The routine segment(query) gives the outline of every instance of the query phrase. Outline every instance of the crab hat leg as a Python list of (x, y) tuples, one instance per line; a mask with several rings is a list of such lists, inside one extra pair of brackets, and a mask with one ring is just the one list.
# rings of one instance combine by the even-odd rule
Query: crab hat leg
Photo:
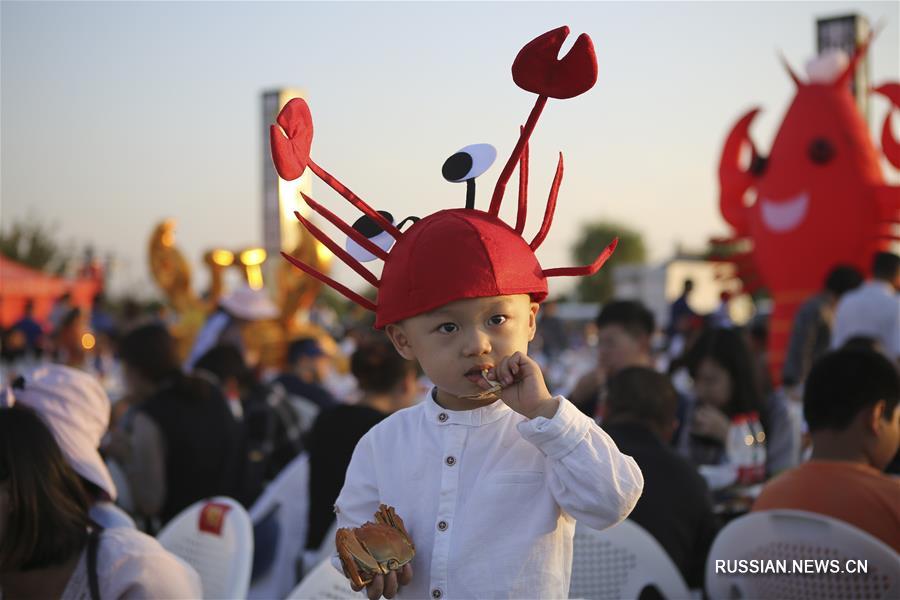
[(293, 98), (283, 108), (276, 119), (278, 125), (270, 125), (270, 140), (274, 165), (280, 177), (286, 180), (294, 180), (300, 177), (308, 165), (317, 176), (362, 212), (372, 219), (395, 239), (400, 239), (401, 232), (333, 176), (313, 161), (310, 156), (310, 151), (313, 134), (313, 123), (308, 105), (303, 98)]
[(314, 268), (286, 253), (282, 252), (282, 256), (297, 268), (303, 271), (327, 285), (351, 301), (372, 312), (376, 312), (376, 306), (374, 303)]
[(618, 238), (615, 238), (590, 265), (575, 267), (568, 267), (548, 269), (543, 270), (544, 277), (569, 276), (583, 276), (592, 275), (597, 272), (612, 255), (618, 243)]
[(332, 240), (316, 226), (306, 219), (297, 211), (294, 212), (295, 216), (300, 222), (313, 236), (327, 247), (330, 251), (336, 255), (348, 266), (364, 278), (368, 282), (375, 287), (379, 287), (379, 281), (375, 275), (361, 264), (357, 259), (352, 256), (338, 244)]
[(371, 254), (383, 260), (387, 260), (388, 254), (359, 231), (346, 223), (326, 208), (301, 191), (300, 193), (305, 202), (317, 213), (321, 215), (345, 234)]

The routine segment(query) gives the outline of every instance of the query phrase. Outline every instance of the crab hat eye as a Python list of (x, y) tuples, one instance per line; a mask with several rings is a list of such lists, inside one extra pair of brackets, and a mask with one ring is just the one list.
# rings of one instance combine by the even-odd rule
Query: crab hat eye
[[(361, 233), (377, 246), (388, 252), (394, 243), (394, 238), (385, 231), (369, 217), (364, 215), (358, 219), (353, 223), (353, 228)], [(378, 258), (349, 237), (345, 244), (345, 248), (350, 255), (361, 262), (368, 262)], [(392, 224), (394, 224), (393, 216), (389, 212), (383, 211), (378, 211), (384, 218)]]
[(488, 144), (474, 144), (465, 147), (449, 157), (444, 163), (442, 169), (443, 177), (450, 182), (461, 182), (473, 179), (484, 173), (493, 163), (496, 158), (496, 149)]

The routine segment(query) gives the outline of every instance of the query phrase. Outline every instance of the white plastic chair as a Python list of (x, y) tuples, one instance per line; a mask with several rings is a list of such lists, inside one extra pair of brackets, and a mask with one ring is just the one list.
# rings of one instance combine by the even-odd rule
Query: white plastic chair
[(691, 598), (690, 593), (680, 573), (666, 552), (653, 536), (631, 520), (626, 520), (613, 527), (601, 532), (576, 523), (573, 553), (573, 564), (569, 597), (595, 600), (608, 599), (613, 600), (636, 599), (644, 588), (652, 585), (667, 599)]
[(123, 468), (116, 460), (107, 458), (104, 462), (117, 489), (117, 493), (116, 504), (129, 513), (135, 513), (135, 507), (128, 480)]
[(351, 589), (349, 581), (343, 574), (337, 571), (328, 558), (321, 562), (307, 574), (297, 587), (293, 589), (287, 597), (287, 600), (357, 600), (366, 596), (361, 592), (355, 592)]
[(216, 497), (200, 501), (188, 507), (167, 524), (157, 537), (162, 546), (192, 566), (201, 577), (204, 599), (243, 599), (247, 596), (254, 547), (251, 521), (245, 509), (235, 500), (225, 497)]
[(297, 583), (297, 567), (304, 551), (308, 526), (308, 513), (309, 495), (308, 491), (309, 469), (309, 459), (307, 453), (302, 453), (284, 468), (250, 509), (250, 517), (255, 526), (272, 513), (277, 525), (278, 531), (273, 560), (261, 574), (257, 574), (251, 584), (248, 594), (249, 599), (268, 600), (274, 598), (283, 598)]
[[(810, 512), (791, 510), (775, 510), (752, 513), (730, 522), (718, 535), (710, 551), (705, 576), (707, 593), (711, 599), (766, 598), (779, 598), (823, 600), (850, 598), (867, 598), (872, 600), (900, 598), (900, 556), (893, 549), (862, 530), (841, 521)], [(840, 570), (846, 570), (848, 560), (855, 570), (859, 561), (867, 561), (867, 573), (791, 573), (795, 561), (808, 560), (836, 560)], [(784, 560), (786, 572), (744, 574), (726, 572), (740, 568), (739, 560)], [(717, 560), (730, 562), (719, 564), (726, 573), (716, 573)], [(778, 563), (771, 563), (773, 568), (778, 569)]]
[(337, 530), (337, 521), (335, 520), (324, 537), (319, 548), (314, 550), (306, 550), (303, 555), (303, 563), (305, 572), (320, 564), (323, 561), (330, 560), (332, 556), (336, 554), (336, 543), (335, 539)]

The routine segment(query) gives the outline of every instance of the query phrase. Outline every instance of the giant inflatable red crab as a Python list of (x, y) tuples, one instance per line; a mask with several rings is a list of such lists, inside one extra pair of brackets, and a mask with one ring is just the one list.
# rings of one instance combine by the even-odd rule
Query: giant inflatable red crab
[[(721, 215), (734, 230), (730, 242), (742, 241), (749, 251), (732, 258), (747, 290), (765, 286), (774, 303), (769, 329), (769, 370), (777, 383), (793, 319), (798, 306), (821, 288), (828, 270), (839, 264), (851, 264), (867, 274), (874, 251), (890, 249), (893, 240), (900, 239), (894, 228), (900, 221), (900, 187), (887, 185), (880, 164), (881, 155), (874, 145), (848, 85), (868, 45), (866, 41), (849, 60), (840, 63), (833, 76), (803, 81), (785, 64), (798, 91), (783, 120), (767, 159), (759, 154), (747, 131), (760, 108), (752, 108), (734, 125), (725, 142), (719, 168)], [(891, 111), (900, 105), (900, 84), (891, 82), (872, 90), (889, 98), (892, 107), (885, 118), (881, 136), (883, 155), (891, 165), (900, 169), (900, 145), (891, 132)], [(742, 160), (749, 146), (750, 161)]]

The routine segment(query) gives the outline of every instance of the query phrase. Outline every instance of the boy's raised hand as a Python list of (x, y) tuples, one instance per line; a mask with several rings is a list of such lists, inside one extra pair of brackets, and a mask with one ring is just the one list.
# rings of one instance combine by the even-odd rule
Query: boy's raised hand
[[(382, 597), (389, 599), (394, 597), (399, 590), (400, 586), (410, 584), (412, 577), (412, 568), (411, 564), (406, 564), (398, 571), (391, 571), (386, 575), (376, 575), (370, 583), (365, 587), (367, 595), (370, 600), (377, 600)], [(355, 586), (351, 580), (350, 584), (352, 589), (358, 592), (364, 588)]]
[[(496, 367), (488, 372), (487, 377), (500, 383), (504, 387), (499, 396), (510, 408), (530, 419), (540, 416), (550, 419), (556, 414), (559, 402), (553, 398), (546, 385), (539, 365), (524, 353), (516, 352), (510, 356), (504, 357)], [(485, 380), (480, 383), (486, 389), (491, 387)]]

